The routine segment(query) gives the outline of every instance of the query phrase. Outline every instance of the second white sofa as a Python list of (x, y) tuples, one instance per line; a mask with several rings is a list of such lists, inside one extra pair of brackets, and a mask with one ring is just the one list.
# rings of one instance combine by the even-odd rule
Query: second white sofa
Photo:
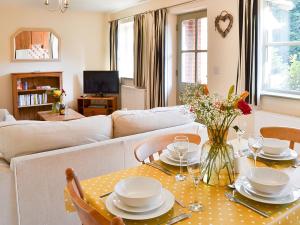
[[(79, 225), (80, 223), (75, 213), (69, 214), (64, 210), (63, 191), (65, 187), (65, 179), (64, 172), (66, 168), (71, 167), (76, 171), (80, 179), (86, 179), (130, 167), (138, 165), (133, 152), (133, 145), (146, 138), (153, 136), (177, 132), (199, 133), (203, 140), (202, 144), (207, 138), (206, 130), (203, 125), (194, 122), (189, 118), (178, 108), (160, 108), (147, 111), (125, 111), (117, 112), (110, 117), (112, 123), (106, 123), (106, 127), (101, 127), (101, 129), (95, 129), (98, 134), (91, 139), (88, 135), (83, 139), (91, 143), (86, 142), (79, 144), (76, 139), (72, 142), (70, 138), (73, 132), (75, 138), (79, 131), (75, 126), (61, 125), (67, 127), (68, 144), (75, 144), (76, 146), (64, 148), (60, 144), (57, 150), (47, 148), (47, 139), (44, 144), (41, 138), (47, 133), (47, 129), (54, 129), (46, 122), (41, 123), (40, 130), (35, 129), (36, 140), (26, 133), (26, 128), (15, 129), (23, 132), (19, 132), (15, 137), (20, 139), (25, 136), (35, 143), (32, 147), (29, 143), (22, 145), (28, 149), (20, 153), (22, 149), (16, 139), (15, 148), (17, 154), (29, 154), (22, 156), (17, 156), (12, 153), (14, 144), (12, 139), (9, 143), (2, 144), (7, 140), (0, 139), (0, 150), (7, 147), (4, 158), (11, 161), (10, 164), (2, 164), (0, 167), (0, 219), (0, 225)], [(0, 135), (11, 129), (6, 125), (1, 127), (0, 123)], [(23, 126), (28, 126), (36, 127), (40, 122), (26, 122)], [(96, 140), (100, 137), (98, 132), (104, 132), (106, 136), (104, 140)], [(105, 126), (96, 122), (89, 125), (93, 130), (92, 126)], [(63, 134), (63, 130), (61, 127), (60, 132), (53, 134), (58, 136)], [(49, 143), (52, 144), (56, 140), (54, 136)], [(69, 123), (81, 123), (78, 121)], [(22, 142), (27, 142), (24, 138)], [(38, 153), (32, 153), (33, 150)], [(110, 133), (112, 137), (108, 137)]]

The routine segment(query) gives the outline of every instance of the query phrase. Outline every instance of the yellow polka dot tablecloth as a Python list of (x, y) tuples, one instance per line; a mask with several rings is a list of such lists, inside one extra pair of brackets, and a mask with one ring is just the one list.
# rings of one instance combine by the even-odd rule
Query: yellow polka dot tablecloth
[[(245, 199), (249, 203), (271, 214), (271, 217), (267, 218), (263, 217), (251, 210), (239, 204), (229, 201), (223, 194), (230, 189), (223, 187), (215, 187), (206, 185), (201, 183), (198, 190), (198, 195), (199, 201), (203, 204), (204, 208), (201, 212), (192, 213), (192, 217), (177, 223), (179, 225), (236, 225), (263, 224), (300, 225), (300, 200), (288, 205), (270, 205), (258, 203)], [(194, 195), (194, 189), (191, 179), (181, 182), (176, 182), (174, 176), (170, 176), (158, 170), (147, 165), (141, 165), (141, 166), (124, 170), (94, 178), (86, 180), (81, 182), (86, 201), (99, 212), (109, 218), (114, 218), (105, 208), (105, 200), (98, 197), (113, 190), (115, 185), (120, 179), (132, 176), (145, 176), (152, 177), (160, 181), (164, 187), (173, 193), (176, 199), (180, 201), (186, 206), (193, 201)], [(190, 213), (188, 209), (181, 206), (175, 202), (173, 209), (164, 215), (157, 218), (143, 221), (135, 221), (125, 220), (125, 225), (153, 225), (164, 224), (169, 219), (181, 213)], [(65, 189), (65, 207), (68, 212), (75, 212), (67, 191)], [(237, 197), (242, 198), (242, 196)]]

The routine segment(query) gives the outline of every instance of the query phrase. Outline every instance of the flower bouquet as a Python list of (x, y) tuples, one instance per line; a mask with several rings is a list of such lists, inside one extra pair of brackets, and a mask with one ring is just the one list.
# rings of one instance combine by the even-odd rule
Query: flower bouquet
[(61, 105), (63, 104), (63, 100), (64, 96), (66, 96), (65, 90), (63, 89), (55, 89), (51, 90), (50, 94), (55, 100), (52, 106), (52, 111), (53, 113), (57, 113), (60, 112)]
[(216, 94), (210, 94), (207, 86), (197, 84), (195, 85), (189, 85), (183, 93), (181, 99), (186, 106), (186, 109), (196, 117), (198, 122), (206, 125), (208, 133), (209, 140), (203, 145), (201, 153), (202, 174), (204, 182), (211, 185), (226, 185), (234, 182), (234, 154), (233, 147), (227, 143), (227, 137), (229, 128), (236, 117), (243, 114), (246, 115), (251, 113), (251, 108), (245, 100), (249, 94), (245, 91), (240, 95), (234, 95), (234, 85), (230, 87), (226, 99)]

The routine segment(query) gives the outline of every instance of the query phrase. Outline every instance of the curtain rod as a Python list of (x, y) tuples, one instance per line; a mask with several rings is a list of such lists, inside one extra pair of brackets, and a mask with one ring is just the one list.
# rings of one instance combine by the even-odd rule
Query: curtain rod
[[(163, 9), (167, 9), (183, 5), (188, 4), (199, 0), (192, 0), (185, 2), (176, 4), (174, 5), (169, 6), (160, 8), (154, 10), (150, 10), (140, 13), (139, 13), (132, 15), (124, 17), (117, 19), (115, 20), (121, 20), (136, 16), (137, 15), (142, 15), (152, 11)], [(116, 21), (114, 20), (109, 20), (111, 21), (107, 21), (109, 22)]]

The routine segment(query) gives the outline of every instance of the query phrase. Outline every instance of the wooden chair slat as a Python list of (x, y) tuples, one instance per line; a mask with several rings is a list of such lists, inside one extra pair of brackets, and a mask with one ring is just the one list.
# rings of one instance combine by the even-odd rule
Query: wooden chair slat
[(149, 159), (150, 162), (154, 161), (153, 153), (154, 154), (156, 153), (161, 154), (163, 150), (167, 148), (167, 144), (168, 145), (173, 142), (175, 137), (178, 136), (187, 136), (189, 140), (190, 143), (200, 144), (201, 140), (201, 138), (198, 134), (186, 133), (173, 133), (175, 134), (171, 134), (153, 137), (147, 139), (140, 142), (134, 146), (134, 151), (136, 159), (140, 162), (145, 163), (145, 160)]
[(295, 143), (300, 143), (300, 129), (285, 127), (264, 127), (260, 129), (260, 131), (261, 135), (266, 138), (273, 138), (290, 141), (290, 148), (293, 149), (294, 149), (295, 145)]
[(111, 222), (92, 207), (85, 202), (83, 197), (84, 197), (80, 183), (77, 177), (74, 172), (71, 168), (67, 168), (65, 174), (66, 172), (67, 188), (69, 193), (72, 200), (73, 204), (76, 209), (81, 222), (84, 225), (125, 225), (122, 220), (121, 218), (114, 218)]

